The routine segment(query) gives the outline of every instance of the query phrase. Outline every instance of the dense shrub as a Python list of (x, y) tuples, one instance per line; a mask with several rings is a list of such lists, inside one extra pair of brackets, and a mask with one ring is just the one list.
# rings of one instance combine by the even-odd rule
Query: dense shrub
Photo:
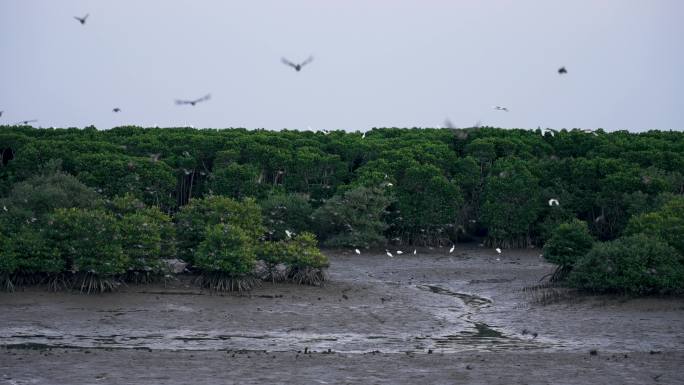
[(357, 187), (340, 195), (336, 195), (330, 199), (322, 206), (317, 209), (314, 213), (316, 228), (320, 236), (324, 238), (324, 244), (328, 246), (346, 246), (367, 247), (384, 243), (385, 239), (383, 232), (388, 226), (382, 219), (390, 200), (384, 191), (379, 188)]
[(146, 207), (143, 202), (130, 195), (118, 197), (109, 202), (110, 209), (118, 219), (118, 230), (121, 236), (122, 248), (130, 260), (127, 279), (139, 282), (147, 281), (162, 273), (161, 258), (169, 258), (175, 256), (175, 230), (169, 216), (163, 213), (156, 207)]
[(32, 223), (40, 223), (45, 224), (44, 218), (56, 208), (70, 208), (74, 207), (85, 208), (94, 208), (102, 206), (102, 202), (98, 194), (72, 176), (59, 171), (45, 169), (44, 173), (36, 175), (23, 182), (15, 184), (7, 197), (0, 200), (0, 208), (4, 211), (0, 212), (0, 230), (8, 234), (19, 228), (21, 224)]
[(118, 284), (118, 276), (126, 272), (129, 260), (123, 252), (116, 219), (112, 214), (100, 209), (83, 209), (71, 208), (69, 209), (57, 209), (49, 216), (48, 223), (50, 227), (50, 241), (54, 243), (66, 265), (66, 269), (76, 272), (76, 286), (79, 290), (88, 292), (95, 291), (99, 292), (113, 290)]
[(597, 292), (614, 292), (638, 294), (655, 293), (669, 293), (684, 290), (684, 267), (676, 250), (660, 239), (647, 236), (644, 233), (620, 238), (616, 240), (596, 244), (587, 254), (578, 260), (569, 276), (569, 281), (574, 287)]
[(239, 291), (248, 290), (257, 282), (251, 274), (256, 260), (256, 255), (254, 241), (249, 236), (246, 231), (239, 227), (227, 224), (207, 225), (203, 241), (199, 245), (195, 258), (195, 267), (201, 271), (201, 275), (199, 281), (202, 286), (218, 291)]
[(210, 196), (202, 199), (192, 199), (176, 216), (176, 227), (178, 254), (187, 261), (192, 263), (199, 244), (205, 239), (205, 231), (207, 227), (219, 224), (225, 224), (241, 228), (249, 239), (255, 241), (264, 234), (264, 228), (261, 221), (261, 209), (252, 198), (247, 198), (241, 201), (237, 201), (227, 197), (215, 196)]
[(313, 208), (310, 204), (306, 195), (297, 193), (289, 194), (281, 194), (272, 195), (260, 202), (263, 216), (263, 222), (267, 229), (268, 238), (271, 240), (280, 240), (288, 238), (285, 230), (297, 233), (311, 229)]
[(661, 238), (678, 251), (680, 255), (684, 256), (684, 197), (673, 197), (669, 202), (665, 203), (662, 208), (653, 212), (647, 213), (632, 217), (629, 222), (625, 231), (626, 234), (635, 234), (642, 233)]
[(231, 163), (225, 166), (217, 168), (212, 174), (210, 180), (209, 187), (214, 194), (227, 196), (237, 200), (245, 197), (255, 197), (259, 196), (262, 190), (261, 186), (258, 182), (259, 172), (255, 166), (249, 165), (242, 165), (235, 163)]

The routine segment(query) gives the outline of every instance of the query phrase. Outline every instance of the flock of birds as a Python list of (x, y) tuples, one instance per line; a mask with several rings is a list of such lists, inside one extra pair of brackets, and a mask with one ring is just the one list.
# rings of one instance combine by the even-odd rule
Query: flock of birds
[[(307, 59), (301, 62), (294, 62), (284, 57), (280, 59), (283, 64), (292, 68), (297, 72), (300, 72), (303, 68), (314, 60), (314, 56), (309, 56)], [(211, 94), (204, 95), (206, 96), (191, 100), (187, 100), (177, 99), (175, 102), (176, 105), (187, 105), (194, 106), (199, 103), (209, 100), (211, 98)], [(86, 25), (89, 16), (89, 12), (83, 16), (74, 16), (74, 19), (82, 25)], [(27, 120), (24, 120), (14, 123), (14, 125), (28, 125), (26, 124), (37, 122), (37, 119), (31, 119)], [(509, 108), (504, 106), (497, 105), (492, 108), (498, 111), (509, 112)], [(566, 75), (568, 72), (564, 65), (557, 70), (559, 75)], [(447, 118), (445, 125), (448, 128), (456, 128)], [(120, 107), (114, 107), (112, 110), (113, 113), (119, 113), (123, 111)], [(1, 118), (4, 111), (0, 111), (0, 116)], [(477, 122), (476, 127), (481, 123)]]

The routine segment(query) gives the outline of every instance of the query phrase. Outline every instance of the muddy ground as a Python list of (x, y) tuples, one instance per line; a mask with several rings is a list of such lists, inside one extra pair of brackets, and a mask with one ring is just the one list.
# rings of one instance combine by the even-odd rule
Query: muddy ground
[(557, 289), (527, 290), (554, 269), (533, 250), (506, 250), (500, 255), (490, 249), (463, 246), (450, 253), (445, 249), (419, 249), (415, 257), (410, 249), (391, 259), (383, 252), (357, 254), (347, 251), (327, 250), (331, 259), (330, 280), (324, 287), (309, 287), (286, 284), (266, 284), (248, 294), (217, 295), (197, 289), (183, 277), (166, 285), (129, 286), (117, 293), (91, 296), (69, 293), (51, 293), (36, 289), (0, 294), (0, 384), (121, 384), (144, 383), (170, 384), (257, 383), (480, 383), (484, 384), (539, 383), (619, 383), (623, 384), (684, 383), (684, 299), (578, 295)]

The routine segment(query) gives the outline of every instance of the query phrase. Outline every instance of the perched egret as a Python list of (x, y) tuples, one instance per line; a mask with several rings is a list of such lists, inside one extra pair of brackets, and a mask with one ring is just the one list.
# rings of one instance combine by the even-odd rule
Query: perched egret
[(414, 250), (413, 254), (416, 255), (417, 253), (417, 249), (414, 249)]
[(404, 253), (400, 250), (398, 250), (395, 252), (399, 255), (403, 254)]
[(291, 238), (292, 238), (293, 233), (288, 230), (285, 230), (286, 235), (288, 239)]
[(357, 249), (359, 248), (355, 249), (355, 253), (358, 255), (362, 254), (361, 253), (359, 249)]
[(497, 253), (501, 254), (501, 252), (502, 252), (500, 248), (496, 248)]
[(455, 245), (452, 245), (452, 246), (449, 251), (449, 253), (453, 253), (453, 252), (455, 249)]
[(3, 210), (7, 212), (8, 210), (6, 206), (3, 206)]
[(556, 199), (552, 199), (554, 198), (550, 199), (549, 200), (548, 202), (549, 206), (557, 206), (559, 205), (559, 201)]

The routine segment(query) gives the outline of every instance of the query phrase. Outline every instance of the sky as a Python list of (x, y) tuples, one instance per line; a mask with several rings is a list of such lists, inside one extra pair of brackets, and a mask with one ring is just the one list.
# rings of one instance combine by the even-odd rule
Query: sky
[[(94, 125), (102, 130), (121, 125), (160, 126), (228, 127), (364, 131), (374, 127), (440, 127), (448, 119), (458, 128), (477, 124), (509, 128), (574, 128), (641, 131), (651, 129), (684, 130), (684, 0), (663, 0), (289, 0), (0, 0), (0, 111), (0, 125), (35, 119), (34, 126), (75, 127)], [(282, 57), (301, 62), (312, 54), (315, 60), (299, 72), (280, 63)], [(211, 93), (211, 99), (193, 106), (174, 104), (175, 99), (195, 99)], [(73, 18), (90, 14), (84, 26)], [(564, 65), (569, 73), (561, 77), (556, 70)], [(508, 112), (493, 109), (496, 105), (509, 108)]]

